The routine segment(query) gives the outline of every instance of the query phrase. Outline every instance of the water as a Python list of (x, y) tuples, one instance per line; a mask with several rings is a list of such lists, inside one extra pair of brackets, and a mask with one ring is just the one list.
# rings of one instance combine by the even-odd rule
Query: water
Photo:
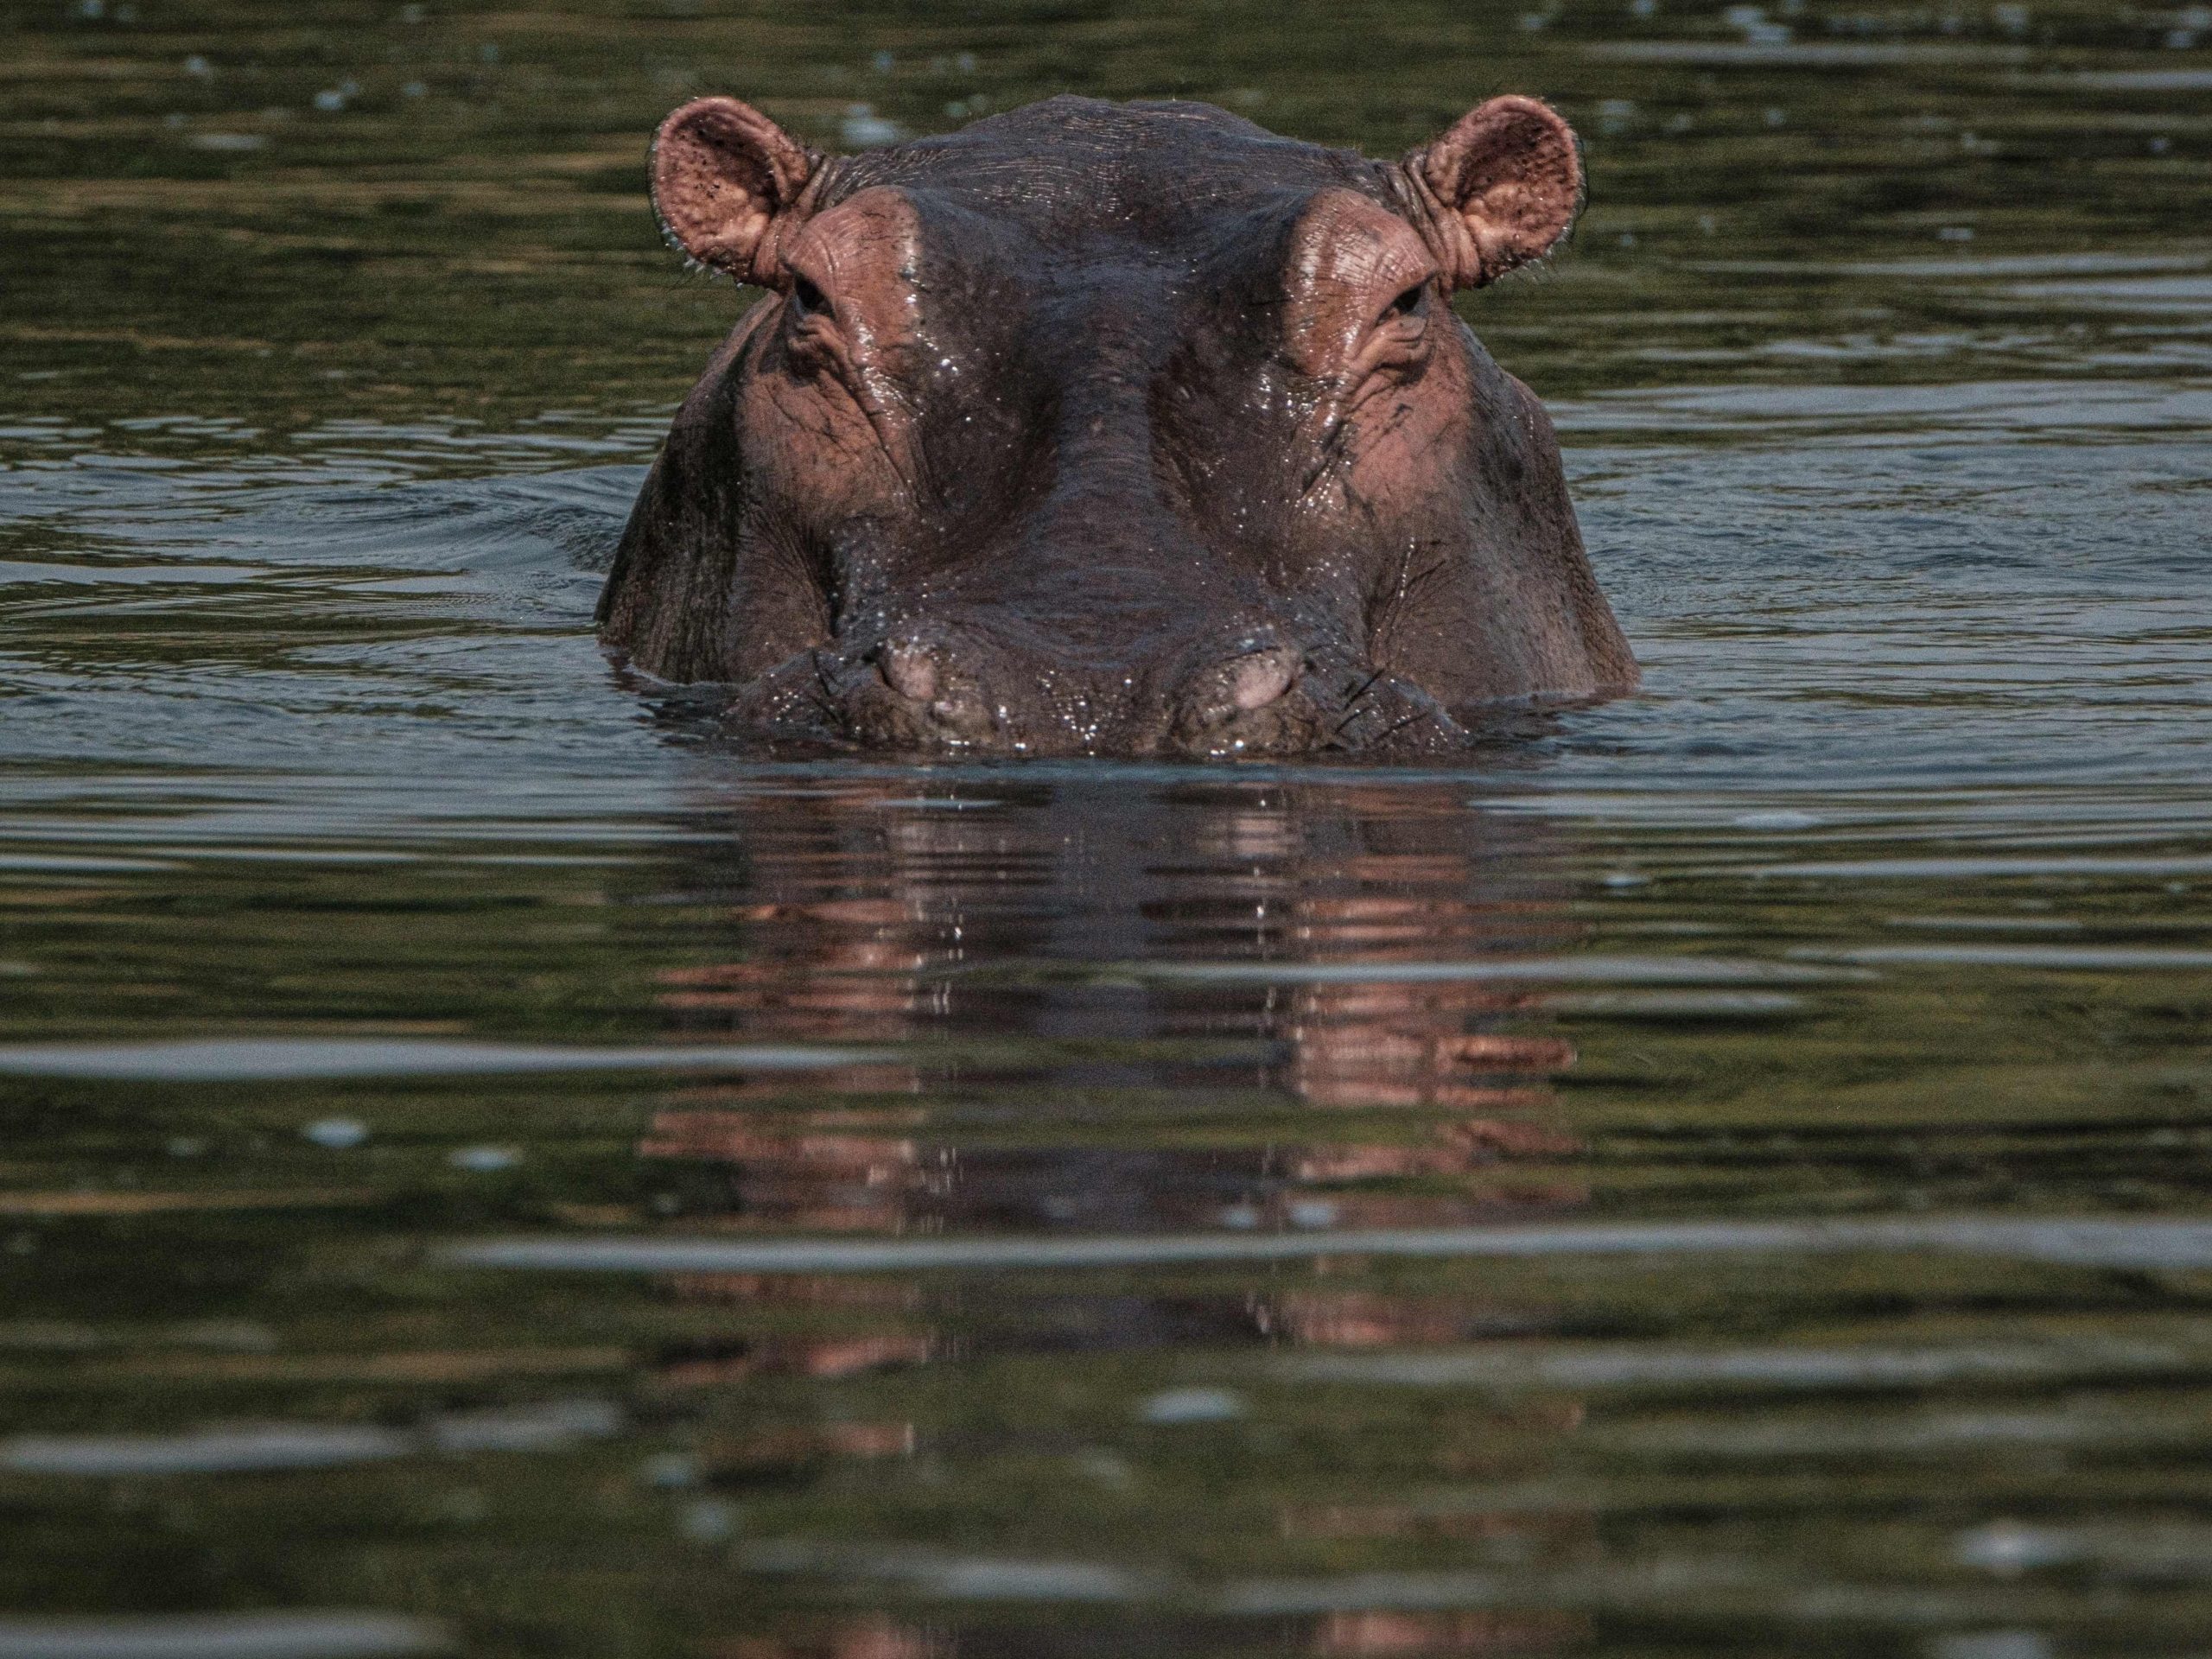
[[(2212, 240), (2202, 226), (2212, 16), (2085, 5), (1005, 6), (759, 11), (696, 1), (509, 9), (26, 2), (0, 16), (0, 1659), (414, 1654), (917, 1659), (1020, 1656), (1866, 1654), (1975, 1659), (2200, 1654), (2212, 1619)], [(1593, 556), (1648, 670), (1645, 696), (1510, 734), (1469, 767), (763, 765), (720, 749), (695, 709), (610, 671), (588, 637), (597, 571), (668, 416), (737, 301), (674, 268), (645, 217), (642, 138), (673, 102), (727, 88), (826, 144), (939, 128), (1058, 90), (1205, 96), (1299, 135), (1395, 150), (1497, 89), (1553, 96), (1588, 137), (1593, 207), (1551, 271), (1468, 302), (1477, 327), (1557, 414)]]

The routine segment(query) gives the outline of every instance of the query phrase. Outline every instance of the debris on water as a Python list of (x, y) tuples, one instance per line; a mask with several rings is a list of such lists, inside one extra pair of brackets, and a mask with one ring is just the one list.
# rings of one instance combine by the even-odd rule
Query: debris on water
[(347, 1150), (361, 1145), (369, 1138), (369, 1128), (357, 1119), (334, 1117), (314, 1121), (301, 1129), (302, 1135), (313, 1143), (330, 1150)]

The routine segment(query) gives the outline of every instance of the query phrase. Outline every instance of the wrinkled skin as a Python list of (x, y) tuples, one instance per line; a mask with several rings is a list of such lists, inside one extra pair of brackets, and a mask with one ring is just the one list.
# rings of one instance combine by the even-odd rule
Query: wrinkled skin
[(1550, 424), (1530, 391), (1492, 362), (1448, 300), (1550, 250), (1580, 205), (1580, 162), (1564, 122), (1533, 99), (1492, 99), (1425, 149), (1393, 164), (1281, 138), (1210, 105), (1058, 99), (937, 137), (841, 159), (818, 156), (734, 99), (702, 99), (671, 116), (655, 143), (654, 199), (671, 236), (696, 260), (773, 291), (744, 316), (683, 406), (627, 525), (600, 609), (607, 645), (661, 679), (730, 683), (739, 726), (907, 750), (1213, 755), (1452, 748), (1502, 700), (1582, 699), (1631, 689), (1637, 667), (1586, 561)]

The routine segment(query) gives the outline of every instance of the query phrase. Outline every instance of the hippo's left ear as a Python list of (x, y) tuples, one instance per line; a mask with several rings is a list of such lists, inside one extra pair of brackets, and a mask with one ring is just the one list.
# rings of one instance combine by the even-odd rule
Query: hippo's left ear
[(1510, 95), (1495, 98), (1472, 110), (1430, 145), (1409, 154), (1401, 164), (1402, 177), (1431, 226), (1431, 236), (1452, 287), (1478, 287), (1548, 253), (1566, 236), (1583, 205), (1584, 177), (1577, 140), (1567, 123), (1549, 106), (1534, 99)]
[(656, 133), (650, 165), (652, 200), (664, 228), (690, 257), (745, 282), (768, 283), (775, 278), (780, 232), (795, 214), (801, 195), (823, 161), (823, 156), (797, 142), (760, 112), (733, 98), (715, 96), (692, 100), (667, 117)]

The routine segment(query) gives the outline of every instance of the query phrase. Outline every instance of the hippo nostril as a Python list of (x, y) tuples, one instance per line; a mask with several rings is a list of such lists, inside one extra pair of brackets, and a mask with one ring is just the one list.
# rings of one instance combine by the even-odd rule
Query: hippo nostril
[(1257, 747), (1274, 750), (1295, 742), (1312, 709), (1294, 694), (1307, 665), (1302, 650), (1272, 635), (1271, 630), (1240, 641), (1234, 655), (1217, 658), (1185, 683), (1168, 728), (1168, 742), (1202, 754), (1246, 753)]
[(1247, 654), (1230, 666), (1228, 683), (1230, 699), (1236, 709), (1249, 713), (1281, 699), (1294, 684), (1300, 664), (1298, 654), (1284, 646)]
[(887, 646), (879, 656), (877, 666), (883, 679), (894, 690), (917, 702), (928, 703), (936, 698), (941, 681), (935, 655), (925, 646), (910, 641)]
[(976, 745), (994, 742), (1004, 715), (996, 719), (973, 674), (972, 658), (976, 655), (933, 629), (886, 640), (868, 657), (880, 686), (871, 694), (863, 686), (855, 703), (860, 727), (885, 734), (882, 741), (929, 744)]

